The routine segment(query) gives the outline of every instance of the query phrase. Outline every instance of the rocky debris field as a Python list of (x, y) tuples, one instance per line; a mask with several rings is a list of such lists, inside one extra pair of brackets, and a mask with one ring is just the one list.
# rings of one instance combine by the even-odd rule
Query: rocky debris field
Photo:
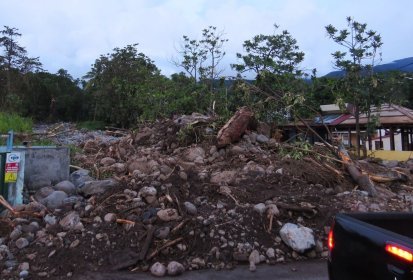
[[(71, 159), (75, 168), (67, 181), (44, 187), (31, 197), (30, 203), (4, 211), (0, 221), (0, 279), (81, 279), (84, 273), (92, 271), (104, 272), (122, 270), (150, 273), (157, 276), (178, 275), (189, 270), (208, 269), (230, 269), (241, 263), (249, 264), (249, 271), (256, 271), (261, 263), (275, 264), (298, 260), (326, 258), (328, 254), (326, 240), (332, 216), (338, 212), (412, 211), (413, 197), (410, 174), (410, 163), (361, 161), (360, 166), (369, 172), (380, 174), (397, 171), (405, 174), (405, 178), (375, 185), (381, 192), (373, 198), (357, 187), (339, 163), (322, 147), (315, 146), (310, 153), (285, 148), (273, 139), (264, 125), (243, 134), (240, 141), (222, 148), (217, 148), (215, 123), (199, 115), (193, 115), (173, 120), (165, 120), (143, 126), (123, 137), (106, 136), (76, 131), (76, 135), (84, 133), (90, 136), (79, 144), (79, 152)], [(300, 159), (294, 159), (299, 151)]]

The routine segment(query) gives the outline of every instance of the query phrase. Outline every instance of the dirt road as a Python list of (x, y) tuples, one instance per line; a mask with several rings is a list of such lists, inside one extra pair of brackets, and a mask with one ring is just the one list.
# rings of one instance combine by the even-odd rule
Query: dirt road
[[(187, 280), (193, 279), (200, 280), (216, 279), (227, 280), (242, 280), (246, 279), (265, 280), (269, 279), (286, 280), (328, 280), (326, 261), (306, 261), (304, 262), (296, 262), (287, 264), (283, 264), (271, 266), (265, 265), (258, 266), (256, 272), (252, 272), (248, 271), (248, 266), (239, 266), (233, 270), (218, 271), (212, 270), (204, 270), (188, 272), (184, 273), (182, 276), (174, 277), (165, 277), (160, 279), (172, 279)], [(159, 279), (159, 278), (151, 276), (149, 273), (136, 273), (132, 274), (128, 273), (88, 273), (87, 275), (79, 276), (78, 280), (82, 279), (91, 280), (132, 280), (155, 279)]]

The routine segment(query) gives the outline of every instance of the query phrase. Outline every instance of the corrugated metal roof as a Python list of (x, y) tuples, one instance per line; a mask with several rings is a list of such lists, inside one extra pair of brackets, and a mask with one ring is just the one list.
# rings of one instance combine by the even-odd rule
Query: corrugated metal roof
[[(413, 110), (398, 105), (390, 104), (383, 104), (380, 108), (372, 107), (372, 115), (379, 115), (379, 120), (380, 124), (413, 124)], [(356, 121), (354, 116), (351, 117), (344, 121), (339, 124), (341, 125), (355, 125)], [(361, 114), (359, 120), (362, 125), (367, 124), (367, 119), (368, 119), (366, 114)]]

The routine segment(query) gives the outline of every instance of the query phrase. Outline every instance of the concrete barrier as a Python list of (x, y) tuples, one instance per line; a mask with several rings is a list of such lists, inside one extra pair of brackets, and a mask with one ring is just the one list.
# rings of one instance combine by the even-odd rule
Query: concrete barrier
[(68, 180), (69, 178), (70, 152), (68, 147), (43, 146), (21, 147), (13, 147), (13, 151), (19, 152), (20, 151), (25, 153), (24, 182), (26, 188), (30, 193), (34, 193), (40, 188), (48, 184), (52, 184), (53, 185), (64, 180)]

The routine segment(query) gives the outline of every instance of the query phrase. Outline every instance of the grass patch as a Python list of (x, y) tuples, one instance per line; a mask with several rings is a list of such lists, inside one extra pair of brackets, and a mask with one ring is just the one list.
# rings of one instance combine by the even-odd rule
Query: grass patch
[(0, 133), (4, 134), (8, 132), (11, 128), (14, 132), (31, 132), (32, 130), (33, 123), (31, 119), (27, 118), (20, 117), (20, 116), (14, 113), (8, 113), (0, 112)]
[(48, 139), (36, 139), (31, 142), (32, 147), (33, 146), (56, 146), (56, 145), (52, 140)]
[(105, 128), (105, 123), (101, 121), (85, 121), (77, 124), (77, 127), (80, 128), (84, 128), (90, 130), (101, 130)]

